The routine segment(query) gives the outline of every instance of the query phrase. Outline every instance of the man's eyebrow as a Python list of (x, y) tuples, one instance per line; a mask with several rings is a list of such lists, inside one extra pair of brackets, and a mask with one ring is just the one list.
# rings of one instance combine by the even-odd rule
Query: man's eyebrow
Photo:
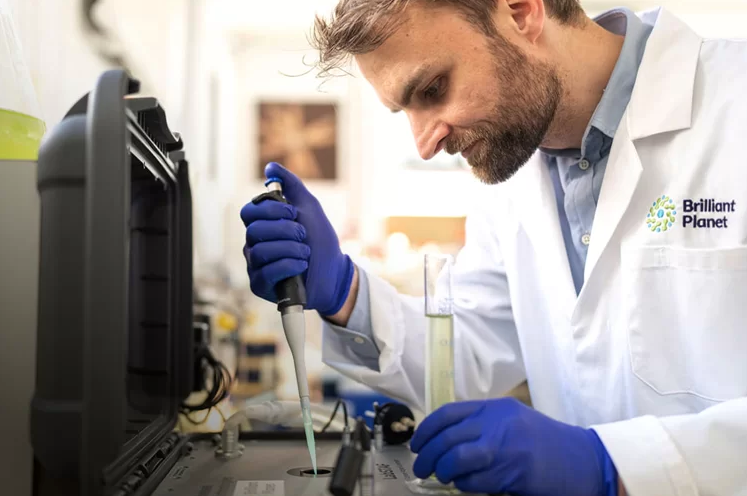
[(410, 77), (405, 85), (398, 102), (399, 108), (391, 109), (392, 114), (400, 112), (401, 108), (404, 108), (408, 106), (416, 89), (421, 85), (423, 80), (431, 69), (431, 65), (423, 65), (416, 70)]

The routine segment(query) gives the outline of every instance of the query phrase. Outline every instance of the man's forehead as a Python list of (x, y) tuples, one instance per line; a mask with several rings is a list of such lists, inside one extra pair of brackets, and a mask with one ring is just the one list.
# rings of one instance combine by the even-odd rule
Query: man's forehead
[(428, 59), (411, 59), (405, 58), (398, 60), (383, 58), (379, 59), (375, 56), (363, 59), (357, 58), (359, 70), (364, 77), (373, 87), (381, 100), (386, 106), (395, 111), (407, 106), (414, 92), (424, 84), (424, 80), (434, 69), (435, 63)]
[(430, 77), (433, 72), (442, 69), (453, 61), (457, 40), (465, 38), (471, 28), (460, 16), (455, 16), (453, 8), (425, 6), (418, 2), (413, 2), (403, 12), (401, 21), (380, 46), (367, 53), (359, 54), (354, 57), (361, 74), (373, 86), (382, 102), (392, 110), (398, 110), (406, 104), (409, 96), (421, 85), (427, 83), (424, 79)]
[(439, 49), (429, 42), (422, 42), (415, 33), (407, 32), (406, 27), (402, 26), (380, 46), (368, 53), (356, 55), (355, 60), (361, 73), (368, 82), (372, 84), (382, 100), (389, 107), (399, 107), (405, 92), (412, 92), (412, 86), (418, 83), (417, 79), (422, 78), (426, 72), (434, 67), (440, 58), (444, 56), (444, 50)]

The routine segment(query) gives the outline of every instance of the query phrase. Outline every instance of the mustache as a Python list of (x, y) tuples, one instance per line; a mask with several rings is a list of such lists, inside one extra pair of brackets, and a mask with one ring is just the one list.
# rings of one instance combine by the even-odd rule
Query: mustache
[(479, 129), (472, 129), (474, 130), (469, 130), (460, 135), (454, 135), (448, 138), (444, 145), (444, 149), (448, 154), (453, 155), (459, 153), (473, 144), (478, 141), (483, 140), (488, 138), (490, 133), (485, 130)]

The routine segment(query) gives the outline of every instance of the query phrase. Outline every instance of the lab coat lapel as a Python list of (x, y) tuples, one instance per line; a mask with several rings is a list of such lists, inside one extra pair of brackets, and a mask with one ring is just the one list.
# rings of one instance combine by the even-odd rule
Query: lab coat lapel
[(642, 169), (641, 163), (636, 149), (629, 136), (627, 123), (624, 116), (623, 121), (619, 127), (612, 146), (594, 219), (584, 272), (584, 280), (588, 281), (603, 251), (608, 244), (622, 217), (628, 207), (639, 181)]
[(575, 303), (576, 295), (559, 220), (559, 216), (551, 177), (546, 164), (542, 160), (540, 154), (536, 153), (530, 161), (524, 165), (512, 180), (513, 201), (519, 216), (519, 220), (528, 237), (535, 252), (538, 266), (542, 267), (542, 272), (547, 275), (549, 281), (554, 281), (553, 298), (569, 317)]
[(628, 207), (645, 166), (639, 158), (638, 147), (644, 146), (644, 138), (663, 133), (685, 129), (690, 126), (692, 114), (692, 103), (696, 69), (702, 39), (687, 26), (665, 9), (656, 9), (642, 15), (644, 22), (656, 22), (649, 38), (629, 105), (623, 117), (613, 142), (594, 220), (585, 268), (585, 282), (593, 276), (595, 268)]

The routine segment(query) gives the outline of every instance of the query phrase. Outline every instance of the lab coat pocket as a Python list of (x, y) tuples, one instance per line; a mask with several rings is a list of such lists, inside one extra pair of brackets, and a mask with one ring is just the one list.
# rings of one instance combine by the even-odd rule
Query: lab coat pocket
[(689, 394), (713, 401), (723, 401), (747, 395), (747, 247), (723, 249), (691, 249), (667, 247), (636, 246), (623, 248), (622, 259), (625, 320), (627, 325), (632, 370), (640, 380), (660, 394)]

